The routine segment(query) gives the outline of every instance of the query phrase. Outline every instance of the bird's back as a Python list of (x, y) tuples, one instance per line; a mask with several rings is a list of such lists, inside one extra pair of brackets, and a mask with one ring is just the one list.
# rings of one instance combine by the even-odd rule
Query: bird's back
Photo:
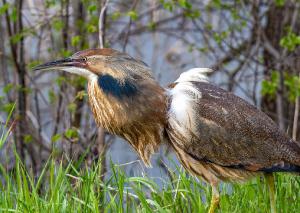
[(300, 172), (300, 146), (286, 136), (268, 116), (247, 102), (231, 93), (226, 91), (211, 84), (206, 79), (204, 73), (208, 70), (202, 69), (194, 69), (183, 74), (175, 83), (171, 85), (169, 92), (170, 103), (168, 113), (168, 126), (167, 131), (173, 145), (194, 159), (224, 167), (249, 171), (295, 171)]

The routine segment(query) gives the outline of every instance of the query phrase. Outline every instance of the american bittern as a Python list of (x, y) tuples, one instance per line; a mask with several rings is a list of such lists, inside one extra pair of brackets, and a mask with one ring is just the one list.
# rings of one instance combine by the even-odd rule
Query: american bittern
[(214, 212), (219, 203), (219, 196), (218, 185), (220, 181), (243, 181), (257, 175), (265, 175), (270, 191), (271, 211), (275, 213), (275, 201), (273, 172), (291, 172), (300, 173), (300, 145), (291, 139), (277, 127), (275, 123), (265, 114), (242, 99), (209, 83), (205, 74), (209, 69), (196, 68), (181, 74), (179, 78), (166, 89), (161, 87), (151, 76), (150, 68), (143, 62), (135, 59), (124, 53), (111, 49), (91, 49), (79, 52), (68, 58), (40, 65), (34, 70), (61, 70), (80, 75), (88, 78), (88, 92), (89, 102), (97, 124), (113, 134), (119, 135), (127, 140), (137, 152), (146, 164), (150, 164), (150, 157), (163, 141), (173, 147), (184, 167), (194, 175), (200, 176), (212, 186), (212, 198), (209, 212)]

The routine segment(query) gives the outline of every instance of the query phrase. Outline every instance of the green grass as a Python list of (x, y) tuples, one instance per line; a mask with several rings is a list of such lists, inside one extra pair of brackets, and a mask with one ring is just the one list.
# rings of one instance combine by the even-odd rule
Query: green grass
[[(26, 169), (17, 156), (14, 170), (8, 171), (0, 163), (0, 212), (98, 212), (207, 212), (211, 195), (211, 188), (206, 184), (186, 174), (182, 168), (177, 167), (177, 173), (170, 172), (171, 182), (167, 177), (161, 181), (163, 186), (160, 186), (154, 181), (155, 177), (128, 177), (118, 165), (111, 165), (111, 173), (109, 177), (104, 180), (101, 176), (100, 162), (95, 162), (93, 166), (89, 168), (79, 165), (83, 162), (70, 162), (66, 165), (51, 158), (47, 162), (39, 176), (34, 176), (31, 170)], [(221, 190), (221, 200), (219, 212), (244, 212), (253, 212), (260, 213), (270, 212), (268, 193), (264, 178), (259, 177), (244, 184), (222, 184), (220, 188)], [(277, 207), (278, 212), (287, 213), (300, 212), (300, 176), (296, 176), (285, 174), (276, 174), (276, 181)], [(6, 122), (0, 130), (0, 150), (5, 143), (13, 126)], [(12, 110), (8, 116), (8, 121), (11, 116)]]
[[(0, 174), (3, 178), (2, 183), (0, 180), (0, 212), (206, 212), (208, 208), (208, 202), (211, 196), (211, 191), (210, 187), (185, 173), (183, 169), (178, 168), (178, 174), (171, 174), (175, 177), (172, 182), (166, 178), (163, 182), (162, 188), (155, 183), (151, 177), (127, 177), (121, 168), (116, 165), (112, 165), (112, 174), (102, 182), (100, 163), (96, 163), (90, 168), (79, 169), (77, 164), (71, 162), (64, 166), (63, 164), (50, 159), (46, 164), (42, 172), (38, 177), (34, 177), (31, 172), (25, 169), (21, 162), (17, 159), (14, 171), (7, 172), (0, 164)], [(222, 184), (221, 189), (221, 209), (217, 212), (269, 212), (269, 208), (268, 191), (263, 179), (257, 178), (245, 184)], [(276, 175), (277, 203), (277, 208), (278, 212), (300, 212), (300, 177), (280, 174)]]
[(6, 121), (3, 126), (0, 123), (0, 150), (7, 140), (8, 137), (12, 130), (13, 126), (14, 125), (10, 125), (10, 127), (8, 122), (9, 122), (15, 107), (15, 105), (14, 103), (11, 109), (8, 114)]

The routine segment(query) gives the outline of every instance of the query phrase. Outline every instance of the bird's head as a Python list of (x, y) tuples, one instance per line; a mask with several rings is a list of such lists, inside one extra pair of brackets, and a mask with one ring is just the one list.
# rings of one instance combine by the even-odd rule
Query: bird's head
[(124, 97), (128, 97), (136, 93), (138, 89), (138, 83), (145, 80), (148, 82), (153, 82), (154, 80), (151, 75), (151, 70), (145, 63), (132, 57), (125, 53), (119, 52), (119, 51), (107, 48), (100, 49), (90, 49), (78, 52), (70, 57), (46, 63), (35, 67), (34, 70), (55, 70), (64, 71), (82, 76), (88, 79), (89, 83), (97, 84), (102, 90), (106, 94), (114, 96), (119, 99)]
[(82, 76), (90, 80), (97, 78), (98, 79), (103, 77), (107, 79), (112, 78), (119, 82), (131, 81), (150, 78), (152, 79), (150, 72), (150, 68), (143, 62), (135, 59), (125, 53), (119, 52), (119, 51), (107, 48), (103, 48), (101, 49), (90, 49), (82, 51), (76, 53), (70, 57), (62, 59), (49, 62), (38, 66), (33, 69), (36, 70), (57, 70), (64, 71)]
[(145, 162), (149, 163), (149, 157), (157, 148), (161, 140), (163, 127), (165, 124), (166, 97), (163, 88), (152, 78), (150, 68), (143, 62), (133, 58), (127, 54), (111, 49), (104, 48), (102, 49), (91, 49), (78, 52), (67, 58), (46, 63), (35, 67), (35, 70), (57, 70), (77, 74), (88, 79), (88, 95), (91, 108), (97, 123), (112, 133), (119, 135), (129, 141), (132, 146), (138, 151)]

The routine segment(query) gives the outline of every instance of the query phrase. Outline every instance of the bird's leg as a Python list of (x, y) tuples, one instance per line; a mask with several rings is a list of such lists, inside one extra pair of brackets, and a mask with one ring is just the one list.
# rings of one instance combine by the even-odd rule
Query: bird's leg
[(276, 209), (275, 192), (275, 184), (274, 177), (272, 173), (267, 173), (266, 175), (265, 173), (265, 178), (269, 189), (270, 203), (271, 209), (271, 213), (276, 213)]
[(213, 183), (215, 184), (211, 184), (212, 188), (212, 196), (210, 204), (209, 213), (214, 213), (217, 208), (218, 208), (220, 200), (220, 196), (218, 188), (218, 183)]

